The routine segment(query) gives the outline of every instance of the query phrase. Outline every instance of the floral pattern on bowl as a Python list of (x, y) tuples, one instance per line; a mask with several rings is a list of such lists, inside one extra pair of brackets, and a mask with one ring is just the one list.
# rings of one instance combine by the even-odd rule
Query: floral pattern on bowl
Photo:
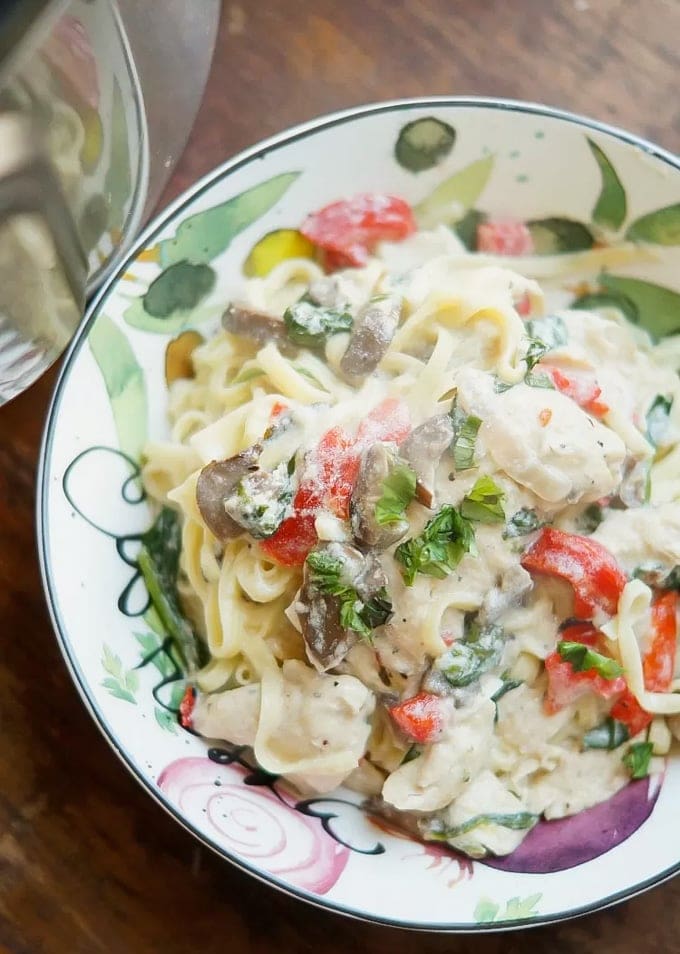
[[(181, 656), (150, 606), (135, 557), (140, 543), (172, 531), (172, 517), (154, 522), (138, 479), (145, 440), (165, 433), (165, 365), (167, 345), (189, 329), (210, 335), (242, 274), (263, 274), (284, 257), (313, 254), (296, 230), (307, 212), (342, 195), (379, 188), (408, 198), (423, 227), (443, 225), (454, 230), (468, 248), (489, 252), (483, 226), (490, 218), (513, 221), (511, 252), (559, 258), (566, 301), (580, 308), (615, 302), (631, 319), (659, 337), (680, 331), (680, 175), (668, 175), (678, 162), (629, 136), (551, 110), (508, 103), (435, 100), (373, 107), (329, 118), (264, 144), (221, 168), (172, 206), (145, 234), (121, 275), (100, 293), (66, 362), (48, 421), (42, 459), (39, 509), (42, 569), (55, 627), (79, 689), (101, 727), (133, 773), (177, 819), (218, 852), (283, 889), (361, 918), (428, 929), (467, 930), (549, 921), (614, 902), (668, 876), (679, 865), (680, 841), (674, 822), (680, 772), (671, 762), (665, 776), (633, 783), (608, 802), (571, 819), (540, 823), (512, 857), (473, 862), (439, 845), (417, 843), (365, 811), (355, 793), (304, 800), (249, 762), (246, 751), (230, 746), (214, 748), (178, 727), (177, 713), (185, 685)], [(357, 141), (372, 144), (357, 155)]]

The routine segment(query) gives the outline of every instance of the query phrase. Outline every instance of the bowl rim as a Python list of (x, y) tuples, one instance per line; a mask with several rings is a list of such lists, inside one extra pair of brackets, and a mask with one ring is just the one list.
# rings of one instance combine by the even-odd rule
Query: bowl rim
[(517, 112), (561, 120), (572, 125), (606, 134), (638, 148), (680, 172), (680, 157), (643, 137), (613, 125), (569, 111), (535, 102), (492, 97), (456, 96), (431, 96), (387, 100), (335, 111), (290, 127), (247, 148), (221, 163), (190, 186), (169, 204), (159, 211), (131, 245), (123, 258), (93, 296), (63, 360), (50, 402), (40, 445), (36, 483), (35, 519), (40, 575), (51, 623), (66, 666), (85, 706), (106, 741), (130, 773), (155, 802), (204, 845), (223, 859), (265, 884), (316, 907), (360, 921), (417, 932), (464, 934), (498, 933), (558, 923), (596, 912), (637, 896), (669, 880), (680, 872), (680, 861), (654, 876), (591, 903), (560, 913), (492, 923), (413, 922), (367, 912), (293, 886), (278, 876), (263, 871), (235, 856), (203, 834), (136, 767), (97, 702), (68, 637), (68, 629), (61, 615), (49, 557), (49, 529), (47, 519), (48, 479), (53, 441), (62, 396), (76, 359), (99, 313), (100, 305), (139, 253), (186, 206), (228, 175), (273, 151), (318, 132), (367, 116), (418, 108), (452, 107)]

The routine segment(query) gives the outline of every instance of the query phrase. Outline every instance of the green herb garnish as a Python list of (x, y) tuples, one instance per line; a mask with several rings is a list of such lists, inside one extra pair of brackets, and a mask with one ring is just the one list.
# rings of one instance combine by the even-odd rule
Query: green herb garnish
[(477, 434), (482, 422), (480, 418), (473, 415), (468, 415), (457, 406), (457, 402), (454, 397), (450, 413), (454, 436), (450, 446), (456, 470), (460, 471), (474, 467), (474, 455)]
[(599, 749), (612, 750), (618, 747), (629, 739), (629, 730), (624, 724), (610, 717), (608, 717), (603, 723), (587, 732), (583, 738), (583, 745), (584, 749)]
[(540, 520), (535, 510), (530, 508), (520, 508), (510, 519), (507, 523), (502, 535), (504, 539), (522, 536), (539, 529), (546, 524)]
[(369, 639), (373, 629), (387, 622), (392, 613), (392, 605), (387, 592), (384, 587), (366, 603), (360, 598), (356, 589), (346, 579), (344, 574), (345, 566), (342, 560), (323, 550), (312, 550), (307, 557), (308, 577), (311, 584), (324, 594), (338, 597), (340, 605), (339, 612), (340, 622), (344, 629), (351, 630)]
[(466, 553), (476, 553), (474, 530), (471, 523), (465, 518), (451, 505), (445, 505), (439, 511), (426, 525), (421, 534), (400, 544), (395, 551), (395, 557), (402, 565), (402, 575), (407, 585), (412, 586), (418, 572), (442, 580), (452, 572)]
[(502, 521), (506, 518), (503, 507), (504, 493), (491, 477), (484, 475), (478, 478), (469, 493), (464, 498), (460, 507), (460, 514), (467, 519), (483, 523), (496, 523)]
[(627, 753), (623, 756), (622, 761), (628, 769), (632, 779), (639, 779), (647, 777), (649, 773), (649, 766), (653, 751), (653, 745), (649, 742), (638, 742), (631, 745)]
[(651, 405), (646, 415), (646, 423), (647, 437), (649, 441), (654, 447), (658, 447), (663, 441), (668, 428), (670, 412), (673, 404), (673, 399), (661, 395), (657, 395)]
[(294, 343), (303, 347), (316, 348), (323, 346), (329, 337), (338, 333), (351, 331), (353, 323), (353, 318), (349, 313), (323, 308), (303, 299), (288, 307), (284, 313), (283, 319), (289, 339)]
[(414, 498), (416, 487), (416, 473), (408, 464), (399, 462), (392, 468), (382, 484), (382, 493), (375, 507), (375, 518), (378, 525), (383, 526), (398, 523), (403, 517), (408, 506)]
[(623, 669), (617, 661), (595, 651), (585, 644), (577, 642), (561, 640), (557, 646), (557, 651), (564, 660), (569, 662), (575, 672), (594, 671), (607, 680), (611, 680), (623, 675)]

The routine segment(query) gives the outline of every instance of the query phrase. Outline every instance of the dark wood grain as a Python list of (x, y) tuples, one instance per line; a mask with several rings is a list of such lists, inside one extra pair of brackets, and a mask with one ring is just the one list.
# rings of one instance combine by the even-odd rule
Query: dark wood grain
[[(459, 938), (414, 935), (344, 920), (293, 901), (245, 876), (200, 847), (143, 793), (99, 735), (73, 688), (54, 640), (42, 597), (34, 545), (34, 479), (43, 420), (55, 376), (54, 371), (0, 413), (0, 797), (0, 950), (13, 954), (210, 952), (318, 952), (344, 954), (355, 946), (371, 952), (460, 952), (519, 954), (529, 949), (554, 954), (666, 954), (677, 950), (680, 931), (680, 879), (620, 907), (571, 923), (503, 937)], [(677, 93), (680, 4), (675, 0), (393, 0), (270, 0), (254, 3), (226, 3), (215, 63), (203, 106), (188, 149), (165, 195), (167, 200), (223, 158), (289, 125), (344, 106), (398, 96), (434, 94), (487, 94), (537, 100), (587, 113), (646, 135), (670, 149), (680, 150), (680, 98)]]

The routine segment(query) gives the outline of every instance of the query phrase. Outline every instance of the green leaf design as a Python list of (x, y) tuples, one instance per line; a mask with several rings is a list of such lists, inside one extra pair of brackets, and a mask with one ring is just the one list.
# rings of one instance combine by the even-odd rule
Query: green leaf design
[(166, 266), (185, 260), (195, 264), (208, 263), (227, 249), (234, 237), (271, 209), (299, 176), (299, 172), (279, 174), (245, 191), (221, 204), (197, 213), (181, 222), (174, 238), (159, 242), (161, 265)]
[(395, 147), (395, 156), (398, 163), (404, 168), (415, 173), (432, 168), (442, 161), (452, 150), (456, 137), (456, 132), (450, 125), (434, 117), (424, 117), (406, 124), (400, 131)]
[(176, 671), (172, 661), (168, 656), (166, 652), (159, 650), (163, 643), (163, 637), (153, 632), (147, 633), (134, 633), (135, 637), (141, 649), (141, 662), (152, 657), (149, 661), (160, 674), (164, 678), (170, 676)]
[(198, 304), (214, 287), (217, 275), (209, 265), (180, 261), (168, 267), (153, 280), (142, 300), (145, 312), (152, 317), (166, 319), (177, 312), (185, 313), (194, 309)]
[(139, 676), (135, 670), (124, 671), (120, 658), (104, 643), (101, 662), (105, 672), (109, 674), (102, 681), (101, 685), (114, 697), (132, 704), (136, 704), (135, 695), (139, 687)]
[(88, 344), (102, 374), (111, 405), (120, 449), (135, 460), (139, 459), (147, 436), (147, 398), (144, 374), (125, 335), (107, 315), (100, 314), (89, 333)]
[(656, 339), (680, 332), (680, 293), (667, 287), (634, 278), (619, 276), (603, 273), (599, 278), (600, 285), (607, 291), (628, 299), (637, 311), (636, 323), (647, 330)]
[(533, 220), (526, 223), (533, 240), (535, 254), (542, 255), (549, 255), (586, 250), (591, 248), (594, 241), (592, 233), (584, 224), (570, 219), (558, 217), (549, 217), (542, 219)]
[(127, 324), (135, 329), (157, 334), (170, 335), (176, 335), (190, 327), (196, 327), (214, 319), (219, 318), (224, 310), (224, 305), (205, 305), (193, 310), (176, 311), (170, 318), (157, 318), (148, 314), (144, 308), (142, 297), (134, 300), (125, 312), (123, 317)]
[(474, 910), (473, 917), (477, 923), (491, 923), (495, 921), (500, 911), (500, 904), (486, 897), (482, 897), (478, 902)]
[(159, 726), (164, 730), (173, 734), (177, 734), (177, 718), (173, 713), (158, 706), (154, 707), (154, 716)]
[(124, 102), (118, 81), (114, 79), (111, 119), (111, 143), (109, 161), (104, 183), (104, 194), (113, 215), (109, 221), (109, 228), (122, 229), (126, 213), (126, 204), (132, 190), (132, 179), (130, 165), (130, 147), (128, 135), (128, 121)]
[(630, 321), (634, 323), (638, 323), (639, 317), (638, 310), (631, 300), (624, 296), (611, 293), (600, 293), (583, 294), (571, 303), (570, 308), (580, 310), (587, 310), (598, 311), (603, 308), (608, 308), (612, 307), (620, 310), (625, 317)]
[(631, 224), (626, 233), (626, 238), (635, 242), (646, 242), (666, 246), (680, 246), (680, 202), (657, 210), (640, 217)]
[(480, 224), (486, 221), (488, 217), (486, 213), (476, 209), (471, 209), (454, 225), (454, 230), (460, 240), (469, 251), (476, 251), (477, 247), (477, 231)]
[(536, 906), (540, 901), (542, 897), (542, 893), (536, 893), (523, 898), (515, 897), (508, 900), (506, 908), (502, 920), (517, 920), (537, 916), (539, 912), (536, 910)]
[(587, 138), (588, 144), (598, 164), (602, 180), (601, 190), (592, 213), (593, 222), (602, 227), (617, 230), (621, 227), (625, 219), (627, 211), (627, 203), (625, 190), (614, 168), (604, 152), (595, 142)]
[(442, 223), (449, 224), (460, 221), (468, 210), (473, 207), (486, 186), (493, 168), (495, 156), (490, 156), (474, 161), (447, 179), (433, 190), (428, 197), (415, 206), (414, 211), (420, 228), (427, 229)]
[(505, 909), (501, 910), (501, 905), (487, 897), (480, 898), (474, 910), (474, 918), (477, 923), (487, 923), (519, 920), (534, 917), (539, 914), (537, 906), (542, 897), (542, 893), (535, 893), (524, 898), (516, 897), (511, 898), (506, 902)]

